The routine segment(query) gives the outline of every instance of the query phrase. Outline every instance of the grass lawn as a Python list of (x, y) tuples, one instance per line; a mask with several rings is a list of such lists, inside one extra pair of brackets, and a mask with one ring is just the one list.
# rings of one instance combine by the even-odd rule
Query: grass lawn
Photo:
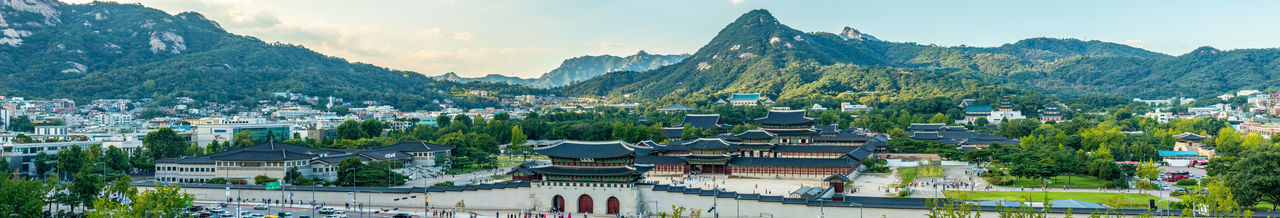
[[(1098, 203), (1114, 207), (1125, 208), (1146, 208), (1148, 200), (1153, 199), (1160, 201), (1159, 197), (1148, 194), (1126, 193), (1072, 192), (1048, 192), (1049, 201), (1069, 199)], [(1030, 201), (1039, 202), (1044, 201), (1044, 192), (1035, 191), (944, 191), (944, 194), (949, 198), (955, 199), (968, 198), (964, 200), (997, 200), (1026, 201)], [(1156, 203), (1158, 204), (1165, 205), (1165, 203)]]
[(920, 166), (916, 167), (902, 167), (898, 168), (897, 175), (902, 180), (898, 186), (900, 188), (905, 187), (911, 183), (917, 177), (943, 177), (942, 173), (945, 169), (938, 166)]
[(922, 166), (918, 167), (916, 177), (941, 177), (943, 176), (942, 172), (944, 171), (944, 168), (937, 166), (933, 166), (929, 165), (927, 166)]
[[(1056, 188), (1060, 188), (1067, 185), (1069, 181), (1072, 188), (1091, 189), (1095, 189), (1103, 186), (1103, 181), (1099, 180), (1095, 177), (1089, 176), (1074, 175), (1070, 176), (1059, 176), (1051, 178), (1048, 184), (1049, 187)], [(1042, 185), (1041, 180), (1025, 178), (1018, 178), (1015, 183), (1007, 185), (997, 185), (1004, 187), (1039, 187)]]
[(513, 177), (509, 174), (497, 174), (495, 175), (491, 175), (490, 177), (497, 181), (507, 180)]
[(897, 187), (902, 188), (908, 186), (914, 179), (916, 177), (917, 167), (901, 167), (897, 169), (897, 177), (901, 178), (900, 183)]

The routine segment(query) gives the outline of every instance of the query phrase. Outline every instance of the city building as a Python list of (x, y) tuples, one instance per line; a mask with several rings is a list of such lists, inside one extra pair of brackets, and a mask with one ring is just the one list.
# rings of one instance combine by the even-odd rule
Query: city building
[(213, 124), (193, 125), (192, 129), (195, 133), (193, 140), (199, 145), (206, 145), (215, 140), (223, 142), (234, 140), (234, 135), (241, 132), (250, 132), (254, 137), (254, 141), (283, 141), (292, 137), (290, 128), (293, 124), (281, 123), (227, 123), (225, 124)]

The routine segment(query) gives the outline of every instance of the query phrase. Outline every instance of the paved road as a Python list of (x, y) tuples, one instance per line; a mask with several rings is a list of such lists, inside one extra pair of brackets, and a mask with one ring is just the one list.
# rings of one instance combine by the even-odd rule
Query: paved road
[(405, 185), (394, 186), (397, 188), (401, 188), (430, 186), (441, 182), (452, 181), (456, 185), (463, 185), (477, 183), (482, 183), (490, 181), (494, 181), (491, 176), (496, 175), (503, 174), (510, 171), (513, 167), (505, 167), (488, 170), (464, 174), (454, 175), (445, 175), (434, 178), (422, 178), (406, 181)]

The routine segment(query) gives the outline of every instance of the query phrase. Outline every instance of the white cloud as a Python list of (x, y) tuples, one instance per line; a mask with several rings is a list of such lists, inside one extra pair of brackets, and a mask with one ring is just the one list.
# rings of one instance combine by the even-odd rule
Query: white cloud
[(454, 33), (452, 37), (453, 39), (462, 40), (460, 41), (470, 42), (473, 34), (469, 32), (461, 32), (459, 33)]
[(739, 4), (744, 2), (744, 0), (731, 0), (729, 1), (733, 4)]

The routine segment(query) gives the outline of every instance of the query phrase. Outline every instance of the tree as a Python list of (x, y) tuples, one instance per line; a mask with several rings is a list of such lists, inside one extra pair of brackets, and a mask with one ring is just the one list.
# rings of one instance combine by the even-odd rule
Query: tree
[(49, 171), (53, 167), (51, 164), (51, 156), (43, 152), (38, 152), (34, 159), (33, 163), (36, 169), (36, 173), (43, 179), (45, 173)]
[(150, 151), (153, 159), (161, 159), (171, 157), (176, 157), (182, 155), (187, 148), (188, 143), (186, 139), (180, 136), (170, 128), (164, 127), (156, 131), (150, 132), (144, 138), (143, 143), (145, 148)]
[(439, 127), (445, 127), (450, 125), (451, 123), (451, 117), (447, 115), (443, 114), (442, 114), (438, 116), (437, 117), (436, 122), (436, 126)]
[(135, 169), (147, 171), (145, 170), (154, 170), (154, 159), (152, 159), (150, 155), (146, 154), (148, 153), (142, 149), (134, 149), (132, 154), (130, 155), (132, 160), (132, 165)]
[(948, 116), (944, 114), (940, 113), (937, 113), (931, 117), (928, 121), (930, 123), (951, 123), (953, 120)]
[(1233, 214), (1237, 215), (1244, 214), (1244, 217), (1252, 217), (1247, 215), (1252, 213), (1250, 211), (1242, 209), (1239, 198), (1236, 198), (1232, 189), (1222, 181), (1213, 179), (1206, 185), (1193, 191), (1189, 192), (1189, 196), (1184, 198), (1188, 200), (1183, 202), (1189, 205), (1183, 209), (1183, 214), (1192, 214), (1196, 210), (1207, 210), (1213, 217), (1227, 217)]
[(701, 137), (701, 131), (695, 127), (691, 125), (685, 125), (682, 132), (681, 139), (682, 140), (692, 140)]
[(1274, 146), (1263, 146), (1249, 150), (1242, 159), (1234, 163), (1226, 177), (1226, 184), (1230, 184), (1231, 192), (1236, 194), (1236, 201), (1242, 206), (1253, 206), (1259, 201), (1273, 203), (1273, 211), (1276, 204), (1280, 204), (1280, 160), (1280, 147)]
[(464, 114), (458, 114), (453, 116), (453, 121), (454, 123), (465, 127), (469, 127), (473, 126), (473, 124), (474, 120), (470, 117)]
[(205, 149), (198, 145), (193, 143), (187, 147), (183, 153), (183, 155), (189, 155), (187, 156), (194, 155), (199, 155), (204, 154), (205, 150)]
[(102, 178), (96, 174), (92, 174), (84, 172), (79, 172), (74, 175), (70, 189), (73, 201), (72, 201), (71, 205), (73, 209), (78, 205), (90, 206), (91, 205), (101, 189), (104, 185)]
[(1163, 167), (1160, 166), (1150, 161), (1144, 161), (1137, 166), (1135, 174), (1140, 179), (1135, 182), (1135, 184), (1139, 189), (1140, 193), (1147, 189), (1153, 189), (1157, 188), (1155, 184), (1150, 182), (1151, 181), (1159, 178), (1160, 173), (1164, 171)]
[(287, 172), (285, 176), (285, 182), (292, 184), (296, 184), (296, 183), (299, 179), (303, 179), (302, 177), (302, 173), (298, 171), (296, 167), (292, 168), (290, 168)]
[(377, 120), (373, 119), (368, 119), (361, 122), (360, 125), (361, 130), (365, 132), (365, 136), (370, 137), (378, 137), (382, 135), (382, 132), (385, 127), (383, 123)]
[(57, 171), (64, 175), (71, 175), (76, 173), (83, 169), (85, 164), (84, 161), (84, 153), (82, 148), (78, 145), (72, 145), (71, 148), (61, 150), (56, 154), (58, 162), (57, 163)]
[(255, 184), (264, 184), (270, 182), (274, 182), (278, 180), (269, 177), (265, 175), (257, 175), (259, 176), (255, 176), (254, 179)]
[(214, 140), (209, 143), (209, 144), (205, 146), (205, 153), (209, 153), (210, 154), (214, 153), (221, 152), (224, 150), (222, 144), (217, 141), (218, 140)]
[(252, 131), (239, 131), (233, 136), (234, 146), (238, 147), (242, 147), (251, 146), (257, 143), (254, 139), (258, 137)]
[(358, 122), (354, 120), (347, 120), (341, 124), (336, 128), (336, 132), (339, 138), (342, 139), (354, 140), (368, 137), (368, 133), (363, 130)]
[(0, 201), (0, 214), (17, 214), (23, 217), (39, 217), (44, 205), (46, 194), (49, 189), (43, 185), (40, 180), (26, 180), (11, 178), (7, 176), (0, 176), (0, 199), (5, 199)]
[(1017, 119), (1013, 120), (1008, 120), (999, 124), (998, 129), (1004, 137), (1015, 138), (1020, 138), (1031, 134), (1032, 131), (1036, 129), (1040, 126), (1040, 122), (1036, 120), (1032, 119)]
[(129, 156), (124, 150), (118, 147), (113, 146), (108, 148), (105, 154), (105, 161), (107, 166), (116, 172), (121, 172), (129, 170), (132, 168), (132, 164), (130, 163)]
[(341, 161), (338, 168), (338, 183), (345, 186), (355, 186), (356, 175), (359, 171), (364, 165), (358, 158), (354, 157), (350, 157)]
[(89, 212), (86, 216), (95, 218), (104, 217), (178, 217), (190, 201), (195, 200), (192, 195), (181, 191), (181, 187), (173, 185), (156, 187), (154, 190), (148, 190), (136, 195), (126, 195), (131, 202), (127, 204), (122, 203), (123, 198), (118, 198), (114, 199), (109, 197), (99, 198), (93, 201), (94, 207), (99, 209)]

